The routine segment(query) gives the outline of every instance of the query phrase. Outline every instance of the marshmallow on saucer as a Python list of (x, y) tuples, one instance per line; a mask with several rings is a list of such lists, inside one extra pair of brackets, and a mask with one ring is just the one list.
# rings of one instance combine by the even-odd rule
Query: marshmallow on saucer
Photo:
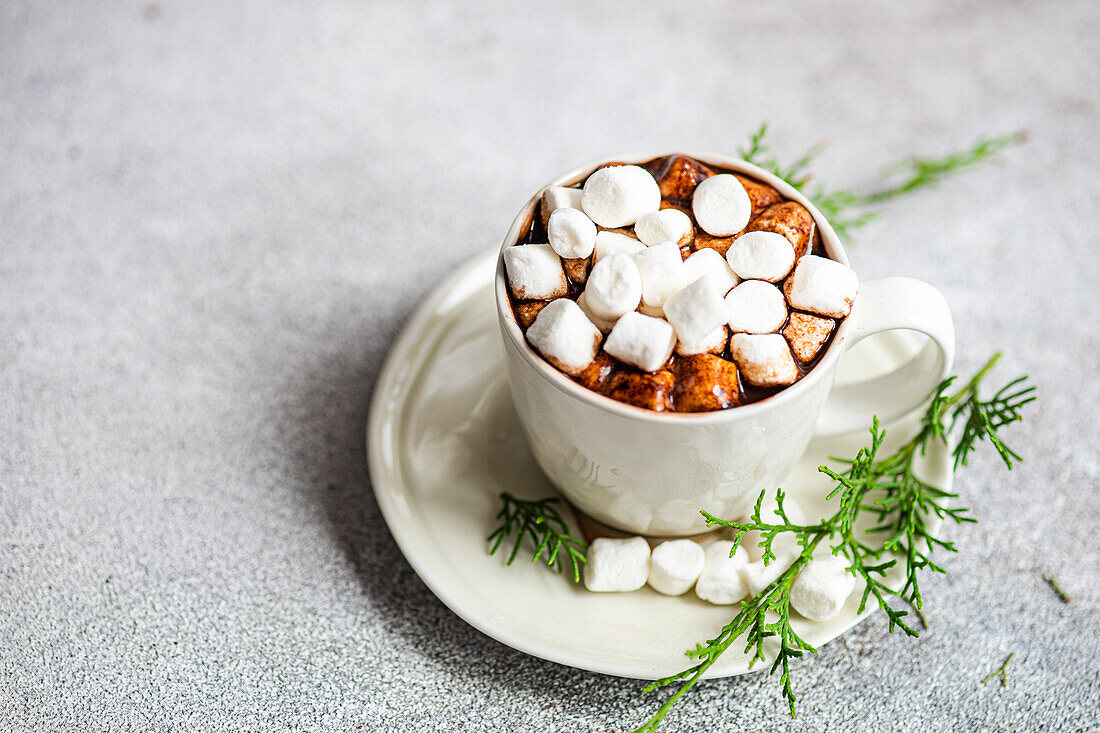
[(637, 239), (628, 235), (618, 232), (601, 230), (597, 232), (594, 249), (594, 260), (597, 262), (610, 255), (619, 253), (632, 255), (644, 250), (646, 246)]
[(669, 358), (676, 342), (673, 326), (663, 320), (647, 316), (632, 311), (625, 314), (618, 320), (604, 344), (605, 351), (619, 360), (648, 372), (653, 372), (661, 368)]
[(842, 319), (849, 314), (858, 290), (858, 279), (855, 273), (846, 265), (827, 258), (814, 255), (806, 255), (798, 260), (793, 273), (784, 286), (787, 297), (793, 308)]
[(551, 214), (547, 227), (549, 243), (555, 252), (563, 258), (586, 258), (593, 252), (597, 231), (595, 224), (581, 211), (570, 208), (561, 208)]
[(787, 326), (783, 329), (782, 333), (789, 343), (796, 358), (805, 363), (812, 361), (816, 357), (836, 326), (836, 322), (830, 319), (797, 312), (791, 312)]
[(665, 316), (674, 328), (677, 336), (683, 343), (699, 344), (727, 321), (728, 313), (720, 286), (710, 276), (704, 276), (676, 292), (668, 298), (663, 307)]
[(588, 590), (599, 592), (616, 592), (633, 591), (641, 588), (647, 581), (650, 569), (650, 548), (645, 539), (640, 537), (626, 539), (597, 538), (589, 545), (587, 553), (587, 562), (584, 569), (584, 583)]
[(751, 202), (745, 188), (733, 174), (718, 174), (702, 180), (695, 189), (692, 199), (692, 209), (699, 226), (710, 235), (717, 237), (733, 235), (743, 230), (748, 223), (751, 213)]
[(642, 301), (646, 306), (661, 307), (669, 297), (684, 286), (683, 260), (678, 246), (674, 243), (664, 243), (647, 247), (633, 256), (642, 277)]
[(676, 353), (682, 356), (689, 356), (707, 353), (712, 354), (720, 354), (725, 350), (729, 336), (727, 329), (723, 324), (698, 342), (687, 343), (679, 339), (675, 348)]
[(575, 302), (566, 298), (560, 298), (553, 301), (539, 312), (526, 334), (528, 341), (552, 364), (567, 374), (578, 375), (593, 361), (602, 339), (602, 334)]
[(584, 184), (581, 202), (583, 210), (596, 224), (606, 228), (615, 228), (633, 225), (639, 218), (648, 213), (659, 210), (661, 195), (657, 182), (649, 172), (637, 165), (623, 165), (602, 168), (591, 174)]
[(730, 267), (725, 258), (714, 249), (704, 248), (693, 253), (683, 262), (684, 282), (689, 284), (704, 276), (709, 276), (719, 285), (723, 295), (727, 293), (741, 281)]
[[(763, 554), (763, 549), (760, 545), (761, 535), (759, 531), (753, 530), (745, 533), (742, 537), (741, 544), (745, 549), (751, 561), (759, 561)], [(761, 519), (764, 524), (779, 524), (783, 522), (777, 511), (777, 504), (773, 494), (769, 494), (762, 505), (761, 510)], [(806, 518), (797, 502), (789, 496), (784, 496), (784, 511), (791, 523), (800, 525), (805, 524)], [(785, 549), (795, 546), (797, 541), (792, 533), (780, 533), (773, 541), (772, 545), (774, 553), (778, 555), (781, 548)], [(748, 522), (751, 512), (742, 519)]]
[(568, 208), (581, 210), (582, 189), (557, 186), (551, 186), (544, 191), (540, 206), (542, 221), (547, 223), (554, 211), (563, 208)]
[(639, 269), (632, 258), (625, 254), (614, 254), (598, 261), (589, 275), (584, 292), (587, 308), (595, 315), (604, 320), (616, 320), (625, 313), (636, 310), (642, 296), (643, 286)]
[(693, 226), (689, 216), (682, 211), (674, 208), (668, 208), (648, 213), (638, 219), (633, 228), (640, 241), (650, 246), (667, 242), (674, 242), (681, 246), (690, 243), (693, 233)]
[(765, 565), (763, 560), (758, 560), (747, 564), (742, 571), (750, 595), (756, 596), (765, 588), (775, 580), (797, 560), (801, 553), (801, 548), (795, 544), (794, 546), (774, 547), (775, 558)]
[(786, 302), (782, 293), (775, 285), (759, 280), (746, 280), (731, 290), (726, 296), (725, 301), (729, 326), (734, 333), (769, 333), (777, 331), (787, 319), (788, 312)]
[(777, 282), (783, 279), (790, 271), (795, 261), (795, 251), (789, 240), (781, 234), (763, 231), (753, 231), (745, 234), (737, 238), (726, 252), (726, 258), (731, 269), (742, 279), (754, 279)]
[(733, 334), (730, 339), (730, 352), (733, 360), (737, 365), (743, 378), (751, 384), (760, 387), (773, 387), (790, 385), (798, 379), (799, 373), (784, 337), (778, 334)]
[(695, 586), (696, 595), (701, 599), (714, 604), (730, 604), (738, 602), (748, 594), (748, 587), (741, 573), (749, 561), (743, 547), (738, 546), (734, 552), (734, 543), (724, 540), (718, 540), (705, 549), (705, 562), (703, 570)]
[(508, 247), (503, 252), (504, 264), (512, 290), (516, 298), (523, 300), (545, 300), (565, 296), (568, 292), (568, 285), (560, 259), (549, 244), (528, 244)]
[(577, 304), (593, 324), (604, 334), (609, 333), (618, 319), (616, 318), (608, 319), (602, 318), (593, 313), (587, 303), (586, 292), (582, 292), (576, 300)]
[(648, 584), (662, 594), (674, 596), (681, 595), (691, 589), (702, 572), (705, 562), (705, 551), (695, 542), (689, 539), (669, 540), (658, 545), (652, 550)]
[(790, 603), (799, 614), (812, 621), (826, 621), (836, 616), (855, 587), (855, 577), (847, 571), (848, 561), (844, 557), (830, 556), (812, 560), (801, 569), (793, 582), (790, 591)]

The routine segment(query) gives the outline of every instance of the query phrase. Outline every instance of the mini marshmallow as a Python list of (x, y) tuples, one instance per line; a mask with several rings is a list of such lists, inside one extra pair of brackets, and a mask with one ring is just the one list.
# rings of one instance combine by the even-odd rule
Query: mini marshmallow
[(526, 333), (527, 340), (551, 363), (562, 371), (575, 376), (584, 370), (594, 359), (602, 338), (600, 331), (588, 318), (575, 302), (566, 298), (558, 298), (541, 310)]
[(733, 334), (730, 339), (730, 351), (732, 359), (737, 365), (744, 380), (757, 387), (773, 387), (790, 385), (798, 379), (799, 373), (785, 339), (780, 334)]
[(657, 591), (663, 594), (673, 596), (682, 595), (692, 588), (704, 568), (705, 560), (704, 550), (695, 542), (689, 539), (665, 541), (652, 550), (648, 584)]
[(615, 372), (615, 360), (604, 352), (600, 351), (592, 362), (577, 378), (580, 384), (586, 388), (598, 392), (604, 392)]
[(745, 188), (733, 174), (718, 174), (702, 180), (695, 189), (692, 199), (692, 208), (697, 222), (701, 228), (709, 234), (716, 237), (730, 236), (743, 230), (748, 223), (751, 213), (751, 202)]
[(598, 231), (595, 241), (594, 252), (594, 259), (597, 263), (602, 259), (611, 255), (620, 253), (633, 255), (644, 250), (646, 246), (638, 240), (630, 236), (618, 232), (608, 231)]
[(710, 333), (699, 342), (689, 343), (679, 340), (675, 348), (676, 353), (682, 356), (688, 356), (706, 353), (715, 354), (720, 354), (725, 350), (729, 336), (726, 327), (723, 325)]
[(698, 161), (683, 155), (672, 155), (667, 160), (657, 175), (659, 185), (662, 195), (665, 199), (686, 200), (690, 198), (695, 188), (699, 182), (714, 172)]
[(609, 333), (618, 319), (604, 319), (594, 314), (588, 306), (587, 301), (586, 293), (583, 291), (577, 299), (576, 303), (593, 324), (604, 334)]
[(779, 329), (787, 319), (788, 312), (785, 298), (782, 293), (775, 285), (759, 280), (746, 280), (731, 290), (725, 298), (728, 323), (733, 333), (770, 333)]
[(632, 256), (642, 277), (642, 302), (647, 306), (663, 306), (667, 298), (684, 286), (683, 260), (678, 246), (674, 243), (664, 243), (648, 247)]
[(530, 327), (540, 311), (552, 301), (531, 301), (529, 302), (516, 302), (514, 308), (514, 312), (522, 328), (526, 329)]
[(689, 284), (704, 276), (709, 276), (718, 284), (724, 295), (737, 285), (740, 281), (723, 256), (714, 249), (704, 248), (693, 253), (683, 262), (684, 281)]
[(541, 202), (541, 216), (543, 222), (548, 222), (554, 211), (563, 208), (568, 208), (581, 210), (581, 200), (583, 193), (582, 189), (557, 186), (551, 186), (545, 190)]
[(562, 265), (567, 277), (572, 283), (583, 284), (586, 282), (589, 270), (592, 263), (590, 257), (584, 258), (562, 258)]
[(604, 345), (605, 351), (619, 360), (648, 372), (654, 372), (661, 368), (669, 358), (676, 341), (673, 327), (664, 320), (643, 315), (636, 312), (629, 312), (622, 316), (614, 326)]
[(738, 602), (746, 596), (749, 590), (741, 573), (748, 563), (748, 558), (743, 548), (738, 546), (730, 558), (735, 545), (730, 541), (718, 540), (705, 549), (705, 562), (703, 570), (695, 586), (696, 595), (701, 599), (714, 604), (730, 604)]
[[(665, 368), (652, 373), (629, 370), (617, 370), (611, 379), (606, 395), (616, 401), (657, 412), (661, 412), (671, 409), (671, 399), (676, 379), (672, 372)], [(645, 521), (651, 521), (651, 515), (647, 515)]]
[(727, 321), (728, 311), (719, 285), (709, 276), (704, 276), (670, 296), (664, 305), (664, 315), (674, 328), (677, 336), (683, 342), (693, 344), (700, 343)]
[(785, 277), (790, 271), (795, 261), (795, 249), (784, 235), (765, 231), (754, 231), (745, 234), (737, 238), (727, 251), (726, 258), (731, 269), (742, 279), (756, 279), (777, 282)]
[(677, 410), (683, 412), (704, 412), (724, 409), (738, 405), (741, 400), (738, 370), (734, 363), (717, 355), (711, 354), (699, 354), (682, 358), (677, 365), (675, 401)]
[(503, 253), (503, 258), (510, 285), (516, 298), (523, 300), (546, 300), (565, 296), (568, 292), (568, 286), (560, 259), (549, 244), (529, 244), (507, 247)]
[(794, 201), (786, 201), (770, 205), (756, 216), (750, 225), (753, 231), (771, 231), (787, 237), (796, 251), (796, 257), (809, 253), (816, 225), (813, 217), (805, 207)]
[[(745, 549), (750, 560), (754, 562), (760, 560), (763, 554), (763, 549), (760, 545), (761, 535), (759, 531), (753, 530), (745, 533), (742, 538), (741, 544)], [(777, 505), (774, 495), (768, 495), (761, 508), (761, 518), (764, 523), (771, 524), (777, 524), (783, 521), (777, 512)], [(806, 518), (797, 502), (790, 497), (785, 495), (783, 504), (785, 513), (790, 521), (795, 524), (805, 524)], [(773, 551), (778, 555), (780, 549), (787, 549), (795, 546), (797, 542), (793, 535), (788, 533), (782, 533), (773, 540)], [(750, 512), (741, 521), (749, 521)]]
[(674, 242), (681, 246), (690, 242), (693, 234), (693, 226), (689, 216), (682, 211), (674, 208), (667, 208), (645, 214), (635, 223), (634, 230), (640, 241), (647, 245), (653, 245), (668, 242)]
[(763, 560), (755, 561), (747, 564), (742, 571), (750, 595), (755, 596), (775, 580), (797, 560), (801, 553), (801, 548), (796, 545), (774, 548), (775, 557), (766, 566)]
[(587, 258), (594, 250), (597, 231), (595, 224), (581, 211), (570, 208), (560, 208), (551, 214), (547, 227), (549, 243), (555, 252), (563, 258)]
[(597, 538), (588, 546), (587, 559), (584, 570), (584, 582), (588, 590), (598, 592), (617, 592), (634, 591), (644, 586), (649, 576), (650, 564), (650, 548), (645, 539), (640, 537), (626, 539)]
[(626, 313), (636, 309), (642, 296), (643, 288), (641, 275), (635, 261), (627, 254), (615, 254), (598, 261), (590, 273), (584, 290), (587, 308), (596, 316), (605, 320), (614, 320)]
[(647, 170), (635, 165), (604, 167), (591, 174), (585, 182), (581, 201), (583, 210), (600, 227), (614, 228), (632, 225), (645, 214), (659, 210), (661, 195), (657, 182)]
[(792, 306), (797, 309), (842, 319), (849, 314), (858, 290), (858, 278), (850, 268), (843, 264), (830, 259), (813, 255), (806, 255), (798, 260), (792, 275), (785, 284), (786, 295)]
[(805, 363), (811, 361), (816, 357), (836, 326), (836, 322), (831, 319), (797, 312), (792, 312), (782, 333), (789, 343), (796, 358)]
[(814, 559), (801, 569), (791, 585), (790, 596), (791, 605), (803, 616), (812, 621), (826, 621), (834, 617), (839, 613), (855, 586), (855, 577), (847, 571), (848, 561), (841, 557), (831, 555), (818, 559)]

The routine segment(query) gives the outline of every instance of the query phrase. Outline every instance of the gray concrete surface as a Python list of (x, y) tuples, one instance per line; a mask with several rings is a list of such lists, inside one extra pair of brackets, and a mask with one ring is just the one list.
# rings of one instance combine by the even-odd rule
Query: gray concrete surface
[[(1001, 377), (1031, 373), (1042, 401), (1009, 435), (1026, 459), (1010, 476), (985, 454), (957, 483), (981, 524), (951, 531), (963, 552), (944, 560), (950, 575), (926, 581), (931, 630), (918, 641), (887, 635), (879, 617), (796, 667), (802, 714), (786, 719), (775, 680), (760, 676), (704, 684), (669, 720), (666, 730), (1094, 730), (1100, 727), (1100, 582), (1098, 420), (1100, 346), (1096, 249), (1100, 9), (1092, 2), (706, 3), (685, 11), (676, 3), (214, 2), (9, 2), (0, 7), (0, 730), (626, 730), (655, 708), (639, 683), (574, 671), (506, 649), (452, 616), (413, 574), (389, 536), (370, 491), (361, 439), (373, 382), (388, 348), (415, 304), (452, 268), (499, 240), (516, 210), (539, 183), (579, 162), (629, 149), (735, 149), (762, 118), (773, 121), (775, 146), (790, 154), (823, 137), (833, 142), (817, 171), (836, 184), (871, 183), (882, 165), (908, 153), (940, 153), (984, 134), (1028, 129), (1029, 143), (1004, 155), (1001, 164), (891, 205), (850, 247), (861, 275), (911, 274), (941, 286), (958, 314), (960, 370), (972, 370), (997, 348), (1006, 351)], [(1008, 688), (977, 682), (1015, 650)], [(1052, 566), (1076, 601), (1062, 605), (1040, 577)]]

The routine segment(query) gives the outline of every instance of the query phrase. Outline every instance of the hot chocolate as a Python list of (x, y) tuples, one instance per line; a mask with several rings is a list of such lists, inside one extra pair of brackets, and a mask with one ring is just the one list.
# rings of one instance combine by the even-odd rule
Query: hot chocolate
[(853, 303), (859, 283), (849, 267), (826, 256), (812, 215), (805, 207), (750, 176), (707, 165), (683, 155), (669, 155), (638, 165), (609, 164), (595, 171), (577, 187), (551, 187), (545, 191), (537, 214), (524, 234), (503, 252), (512, 308), (529, 344), (549, 362), (585, 387), (621, 402), (656, 411), (699, 412), (731, 408), (763, 399), (796, 382), (818, 362)]

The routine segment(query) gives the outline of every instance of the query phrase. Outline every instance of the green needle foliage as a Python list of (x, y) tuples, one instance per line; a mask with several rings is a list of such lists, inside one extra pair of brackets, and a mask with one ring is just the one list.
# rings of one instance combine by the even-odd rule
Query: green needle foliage
[[(961, 524), (975, 521), (966, 515), (967, 509), (945, 507), (944, 501), (958, 496), (922, 481), (915, 473), (915, 460), (934, 442), (944, 443), (960, 427), (953, 468), (966, 465), (966, 459), (979, 443), (988, 438), (1009, 470), (1020, 456), (1006, 447), (998, 432), (1001, 427), (1020, 418), (1021, 407), (1035, 399), (1033, 388), (1023, 388), (1024, 378), (1012, 381), (988, 400), (981, 399), (977, 389), (1000, 357), (999, 352), (959, 391), (947, 394), (955, 378), (945, 380), (932, 398), (916, 435), (890, 456), (878, 456), (886, 434), (876, 417), (870, 429), (870, 440), (840, 472), (824, 465), (818, 469), (836, 483), (827, 498), (837, 502), (835, 514), (813, 525), (792, 524), (783, 508), (785, 495), (781, 489), (776, 492), (778, 523), (764, 522), (761, 511), (765, 494), (761, 494), (748, 521), (735, 523), (702, 511), (709, 527), (722, 526), (733, 529), (735, 548), (749, 531), (759, 531), (765, 563), (775, 559), (772, 544), (780, 535), (793, 534), (803, 551), (793, 564), (755, 597), (741, 602), (738, 614), (713, 638), (686, 653), (697, 663), (676, 674), (650, 683), (647, 692), (678, 683), (678, 688), (637, 732), (655, 732), (667, 714), (734, 642), (743, 638), (745, 651), (753, 653), (750, 664), (766, 661), (765, 640), (777, 640), (769, 674), (777, 672), (792, 718), (796, 713), (796, 696), (791, 679), (790, 661), (817, 650), (792, 629), (789, 595), (792, 582), (822, 543), (848, 562), (848, 570), (864, 585), (858, 610), (861, 614), (871, 602), (887, 615), (889, 632), (899, 628), (913, 638), (920, 635), (906, 620), (908, 612), (890, 604), (894, 595), (919, 611), (923, 605), (918, 579), (922, 571), (946, 572), (931, 559), (935, 549), (956, 553), (955, 544), (933, 535), (928, 523), (931, 516)], [(905, 580), (896, 591), (887, 582), (887, 573), (900, 562)], [(858, 530), (855, 522), (865, 512), (876, 520), (869, 532)]]
[(514, 535), (514, 543), (506, 564), (511, 565), (518, 555), (525, 537), (529, 537), (534, 545), (532, 564), (543, 558), (548, 566), (564, 573), (567, 566), (571, 568), (574, 582), (580, 582), (580, 566), (588, 561), (585, 555), (586, 543), (570, 534), (568, 526), (555, 506), (557, 499), (546, 499), (535, 501), (521, 500), (508, 493), (501, 493), (503, 505), (497, 517), (502, 523), (487, 539), (493, 543), (489, 555), (495, 554), (505, 539)]
[(873, 190), (831, 189), (819, 184), (811, 187), (812, 175), (809, 168), (826, 147), (822, 142), (814, 145), (791, 164), (784, 165), (773, 155), (767, 142), (768, 123), (764, 122), (750, 137), (749, 144), (738, 151), (742, 158), (782, 178), (808, 197), (829, 221), (841, 239), (848, 239), (853, 232), (873, 220), (878, 214), (871, 209), (888, 201), (924, 188), (935, 187), (946, 178), (970, 170), (994, 159), (997, 153), (1006, 148), (1022, 143), (1027, 137), (1023, 132), (997, 137), (981, 137), (968, 148), (937, 158), (911, 157), (887, 167), (886, 174), (897, 182)]

